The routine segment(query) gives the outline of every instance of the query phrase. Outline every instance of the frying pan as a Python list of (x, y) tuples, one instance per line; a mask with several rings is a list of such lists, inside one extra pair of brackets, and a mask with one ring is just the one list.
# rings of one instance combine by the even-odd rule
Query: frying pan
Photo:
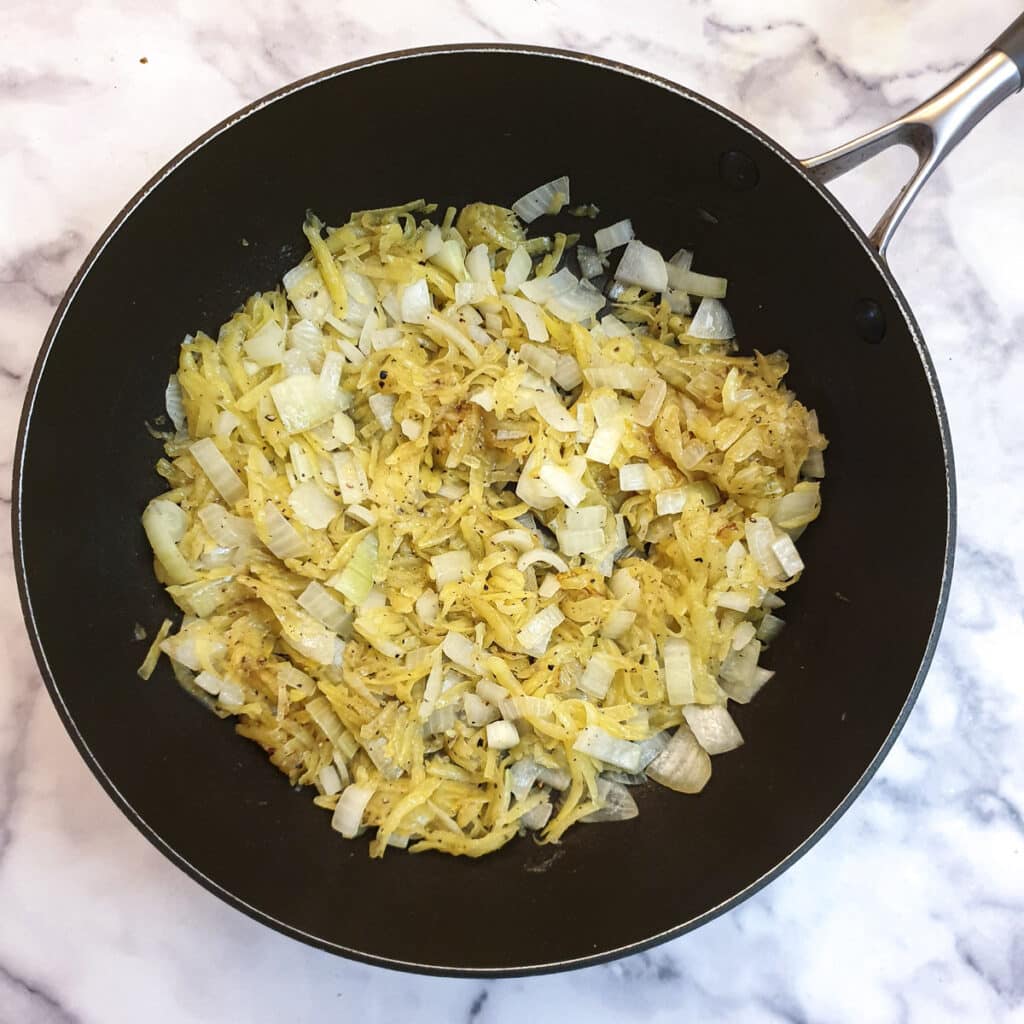
[[(74, 742), (108, 793), (148, 839), (205, 887), (269, 926), (332, 952), (386, 966), (443, 974), (516, 974), (575, 967), (641, 949), (708, 921), (778, 875), (821, 836), (864, 787), (908, 714), (933, 652), (953, 564), (954, 478), (949, 435), (937, 382), (917, 324), (884, 260), (885, 247), (916, 191), (950, 148), (996, 104), (1020, 88), (1024, 37), (1021, 17), (981, 60), (929, 103), (862, 139), (802, 164), (753, 127), (693, 92), (632, 68), (573, 53), (533, 48), (476, 45), (410, 51), (363, 60), (301, 81), (241, 111), (186, 149), (129, 201), (78, 272), (54, 317), (30, 382), (18, 439), (13, 506), (16, 561), (25, 618), (44, 680)], [(743, 349), (788, 350), (793, 388), (818, 413), (830, 440), (823, 515), (801, 542), (808, 569), (787, 604), (790, 626), (772, 652), (777, 676), (753, 704), (734, 710), (747, 744), (717, 763), (708, 790), (692, 799), (650, 786), (637, 793), (642, 815), (630, 822), (573, 830), (557, 848), (521, 839), (479, 862), (429, 854), (368, 859), (365, 841), (343, 842), (305, 794), (297, 794), (259, 751), (178, 689), (165, 665), (145, 684), (134, 674), (144, 646), (131, 641), (135, 622), (151, 628), (175, 611), (154, 578), (139, 513), (161, 486), (151, 467), (161, 451), (142, 426), (162, 410), (162, 392), (186, 331), (214, 330), (252, 291), (272, 287), (306, 249), (299, 228), (307, 206), (335, 224), (350, 211), (424, 196), (444, 203), (505, 202), (561, 172), (570, 174), (576, 199), (599, 203), (604, 224), (629, 215), (643, 240), (662, 249), (696, 248), (701, 265), (731, 279), (729, 305)], [(920, 167), (870, 236), (863, 234), (822, 183), (894, 143), (914, 147)], [(509, 115), (509, 83), (515, 83), (517, 112)]]

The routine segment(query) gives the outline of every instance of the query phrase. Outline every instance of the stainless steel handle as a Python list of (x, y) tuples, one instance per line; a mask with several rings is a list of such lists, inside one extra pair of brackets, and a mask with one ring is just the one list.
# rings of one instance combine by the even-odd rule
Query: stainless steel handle
[(802, 165), (815, 180), (823, 185), (895, 145), (910, 146), (918, 156), (917, 170), (889, 206), (868, 237), (884, 260), (887, 247), (896, 229), (925, 182), (954, 147), (994, 108), (1022, 88), (1022, 73), (1013, 59), (1001, 50), (992, 50), (941, 91), (905, 115), (878, 129), (818, 156), (802, 161)]

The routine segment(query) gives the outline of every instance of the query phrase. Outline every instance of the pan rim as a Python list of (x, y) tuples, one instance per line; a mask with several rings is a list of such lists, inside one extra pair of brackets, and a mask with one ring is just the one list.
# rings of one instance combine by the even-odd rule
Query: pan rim
[[(246, 105), (201, 134), (162, 166), (128, 201), (107, 226), (74, 275), (51, 319), (28, 381), (16, 438), (11, 498), (13, 556), (18, 592), (26, 629), (43, 682), (67, 732), (92, 774), (124, 815), (155, 848), (208, 891), (256, 921), (305, 944), (362, 963), (429, 976), (488, 978), (533, 976), (593, 966), (647, 950), (694, 930), (737, 906), (776, 879), (820, 841), (863, 791), (893, 746), (915, 704), (933, 659), (949, 598), (956, 543), (956, 483), (953, 451), (948, 419), (935, 368), (910, 305), (888, 267), (843, 205), (825, 188), (812, 179), (797, 159), (761, 130), (733, 112), (679, 83), (624, 63), (589, 54), (537, 45), (484, 42), (425, 46), (372, 55), (317, 72), (282, 87)], [(932, 626), (908, 696), (886, 737), (858, 779), (829, 815), (792, 851), (734, 895), (685, 922), (641, 940), (574, 958), (508, 967), (465, 967), (407, 961), (354, 949), (308, 933), (241, 899), (194, 865), (158, 834), (120, 791), (89, 746), (68, 709), (41, 642), (29, 588), (21, 519), (22, 489), (28, 437), (37, 393), (51, 352), (70, 306), (102, 253), (138, 207), (179, 167), (222, 133), (276, 101), (351, 72), (392, 63), (459, 53), (502, 53), (553, 58), (601, 68), (661, 87), (722, 117), (766, 147), (801, 176), (828, 204), (868, 255), (900, 311), (923, 367), (939, 428), (946, 473), (946, 540), (942, 575)]]

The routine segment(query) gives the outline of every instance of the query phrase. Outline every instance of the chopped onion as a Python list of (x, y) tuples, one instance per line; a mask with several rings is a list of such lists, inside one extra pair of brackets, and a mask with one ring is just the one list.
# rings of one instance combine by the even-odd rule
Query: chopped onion
[(683, 715), (697, 742), (711, 755), (724, 753), (737, 748), (743, 743), (743, 738), (726, 708), (720, 705), (703, 706), (699, 705), (691, 705), (683, 708)]
[(439, 610), (439, 599), (437, 593), (432, 589), (428, 588), (422, 592), (415, 602), (414, 606), (417, 616), (426, 624), (433, 624), (436, 620)]
[(698, 793), (703, 789), (711, 775), (711, 764), (709, 756), (696, 740), (688, 726), (680, 725), (663, 751), (647, 766), (646, 774), (654, 781), (677, 792), (688, 793)]
[(681, 513), (686, 505), (687, 493), (684, 489), (679, 488), (659, 492), (655, 497), (656, 511), (658, 515), (675, 515)]
[(276, 557), (283, 559), (300, 557), (308, 553), (309, 549), (305, 541), (271, 501), (267, 501), (264, 507), (264, 521), (268, 536), (267, 546)]
[[(446, 635), (441, 646), (442, 652), (453, 663), (463, 669), (473, 672), (479, 673), (481, 653), (480, 648), (466, 637), (458, 633), (449, 631)], [(503, 692), (507, 695), (507, 691)]]
[(667, 302), (672, 313), (689, 316), (692, 312), (692, 307), (689, 295), (684, 292), (675, 291), (671, 289), (664, 293), (664, 298)]
[(747, 551), (742, 541), (736, 540), (731, 544), (726, 553), (725, 565), (727, 575), (731, 577), (738, 575), (747, 556)]
[(230, 548), (236, 547), (250, 548), (259, 544), (254, 524), (247, 518), (232, 515), (219, 504), (208, 504), (199, 509), (197, 514), (208, 534), (219, 545)]
[(523, 283), (520, 290), (526, 298), (536, 303), (544, 304), (555, 297), (576, 287), (579, 282), (577, 278), (565, 267), (553, 274), (546, 277), (532, 279)]
[(572, 780), (569, 772), (561, 768), (550, 768), (543, 765), (538, 775), (538, 780), (545, 785), (559, 791), (564, 791), (568, 789)]
[(598, 252), (603, 253), (608, 252), (628, 243), (635, 238), (635, 233), (630, 219), (624, 219), (607, 227), (596, 230), (594, 236)]
[(678, 637), (668, 637), (663, 641), (662, 648), (667, 699), (669, 703), (678, 706), (692, 703), (696, 698), (691, 650), (688, 641)]
[(522, 361), (544, 377), (549, 377), (554, 373), (558, 363), (558, 353), (550, 349), (535, 344), (525, 343), (520, 347), (519, 356)]
[(715, 600), (717, 607), (730, 609), (744, 614), (749, 611), (751, 604), (749, 597), (739, 593), (731, 592), (723, 592), (716, 595)]
[(581, 818), (581, 822), (596, 823), (630, 820), (640, 815), (637, 804), (627, 788), (619, 783), (598, 777), (597, 784), (597, 794), (602, 806), (597, 810)]
[(564, 529), (557, 531), (560, 550), (568, 557), (583, 554), (593, 555), (599, 552), (604, 548), (606, 540), (603, 529)]
[(403, 435), (410, 440), (416, 441), (421, 435), (423, 427), (420, 421), (410, 418), (404, 418), (400, 424), (400, 428)]
[(646, 290), (661, 292), (666, 290), (668, 283), (666, 265), (660, 252), (633, 238), (627, 245), (614, 275), (616, 280), (628, 284), (637, 285)]
[(557, 214), (570, 200), (570, 184), (568, 176), (563, 176), (535, 188), (518, 199), (512, 204), (512, 209), (525, 224), (529, 224), (544, 214)]
[(209, 672), (205, 671), (200, 671), (194, 678), (195, 684), (214, 697), (220, 692), (223, 685), (223, 680)]
[(730, 699), (742, 704), (749, 703), (765, 684), (774, 677), (775, 672), (761, 667), (757, 667), (750, 681), (744, 685), (727, 684), (723, 683), (723, 689)]
[(745, 523), (745, 534), (748, 548), (751, 556), (757, 564), (764, 577), (769, 580), (776, 580), (783, 577), (783, 571), (779, 559), (772, 546), (776, 538), (774, 526), (767, 517), (755, 515)]
[(511, 749), (519, 743), (520, 737), (516, 727), (510, 722), (502, 720), (489, 723), (486, 727), (486, 736), (488, 749), (506, 750)]
[(703, 298), (687, 331), (688, 335), (695, 338), (717, 340), (723, 340), (735, 337), (735, 332), (732, 321), (725, 307), (717, 298)]
[(448, 704), (441, 708), (435, 709), (428, 718), (427, 729), (428, 733), (437, 735), (445, 732), (454, 727), (457, 714), (457, 708), (455, 704)]
[(489, 293), (484, 285), (475, 281), (470, 282), (457, 282), (455, 285), (455, 306), (461, 306), (469, 304), (474, 304), (483, 300)]
[(519, 528), (512, 528), (495, 533), (490, 539), (492, 544), (509, 544), (522, 552), (529, 551), (535, 545), (535, 538), (528, 530)]
[(602, 636), (614, 640), (618, 640), (632, 627), (637, 617), (637, 613), (626, 609), (618, 609), (610, 613), (600, 631)]
[(374, 792), (373, 787), (351, 783), (342, 793), (339, 798), (332, 817), (332, 828), (340, 832), (345, 838), (354, 838), (358, 833), (360, 829), (364, 812)]
[(423, 235), (421, 239), (421, 251), (423, 260), (428, 260), (439, 251), (443, 243), (443, 236), (440, 228), (436, 226), (431, 226)]
[(467, 722), (471, 727), (478, 728), (496, 720), (500, 716), (497, 708), (474, 693), (465, 693), (462, 698), (463, 706)]
[(489, 253), (486, 245), (482, 243), (476, 246), (467, 254), (465, 262), (466, 268), (473, 282), (483, 287), (484, 291), (484, 296), (496, 294), (491, 275), (491, 267)]
[(766, 645), (776, 640), (781, 633), (785, 625), (784, 620), (770, 613), (764, 615), (756, 634), (756, 638)]
[(825, 468), (822, 450), (811, 450), (801, 468), (801, 472), (802, 476), (812, 479), (821, 479), (825, 477)]
[(653, 376), (644, 391), (633, 417), (634, 422), (643, 427), (648, 427), (652, 425), (659, 414), (667, 393), (667, 383), (659, 376)]
[(606, 465), (610, 464), (616, 453), (625, 431), (624, 425), (621, 420), (615, 423), (601, 426), (596, 429), (584, 456), (591, 461)]
[(729, 696), (733, 696), (733, 688), (739, 692), (745, 692), (753, 682), (757, 668), (762, 646), (760, 641), (755, 638), (738, 650), (731, 649), (723, 661), (719, 673), (719, 681), (722, 687)]
[(793, 491), (783, 496), (776, 505), (771, 517), (775, 525), (786, 530), (794, 530), (806, 525), (817, 516), (820, 506), (819, 488), (817, 484), (802, 483)]
[[(487, 679), (482, 679), (476, 685), (476, 689), (477, 695), (492, 704), (498, 706), (509, 697), (509, 691), (504, 687)], [(477, 650), (474, 646), (474, 651)]]
[[(465, 266), (465, 248), (458, 238), (450, 238), (444, 241), (440, 248), (428, 261), (447, 272), (457, 281), (465, 281), (468, 276)], [(407, 319), (402, 314), (401, 319)], [(393, 315), (392, 319), (399, 319)]]
[(508, 297), (509, 303), (526, 328), (528, 337), (533, 341), (544, 342), (548, 340), (549, 336), (541, 308), (532, 301), (515, 296)]
[(230, 504), (235, 504), (248, 494), (246, 487), (211, 438), (203, 438), (191, 445), (189, 450), (195, 460), (220, 495)]
[(509, 295), (516, 292), (528, 278), (532, 268), (532, 262), (528, 251), (522, 246), (518, 246), (511, 255), (505, 268), (505, 282), (502, 290)]
[(755, 638), (756, 632), (756, 628), (754, 624), (748, 621), (743, 621), (738, 624), (734, 631), (731, 643), (734, 650), (739, 650), (746, 646), (749, 642)]
[(247, 357), (261, 367), (276, 365), (282, 361), (285, 345), (285, 331), (277, 321), (269, 321), (244, 342), (243, 347)]
[(727, 291), (727, 279), (695, 273), (689, 270), (669, 263), (667, 269), (669, 286), (674, 290), (701, 297), (708, 297), (718, 299), (724, 298)]
[(270, 393), (282, 425), (289, 435), (309, 430), (331, 418), (338, 409), (338, 395), (325, 390), (318, 377), (307, 375), (289, 376), (270, 388)]
[(313, 529), (325, 529), (333, 520), (341, 510), (340, 504), (333, 498), (326, 494), (316, 482), (309, 480), (293, 489), (289, 498), (289, 504), (297, 519), (305, 525)]
[(242, 707), (245, 702), (245, 695), (242, 687), (235, 683), (227, 680), (223, 680), (217, 698), (222, 705), (227, 708), (236, 709)]
[(407, 323), (420, 324), (425, 324), (432, 309), (431, 299), (429, 289), (425, 278), (421, 278), (402, 289), (400, 300), (400, 309), (401, 319)]
[(176, 431), (182, 431), (186, 423), (186, 416), (180, 384), (177, 375), (173, 374), (168, 379), (168, 383), (165, 392), (165, 406), (167, 414)]
[(329, 585), (340, 592), (358, 607), (366, 600), (373, 586), (373, 578), (376, 571), (379, 547), (378, 539), (376, 533), (368, 533), (360, 542), (343, 571), (328, 580)]
[(368, 402), (371, 411), (380, 425), (385, 430), (390, 430), (393, 425), (393, 412), (397, 399), (395, 395), (377, 393), (369, 395)]
[(606, 261), (597, 250), (585, 245), (578, 245), (576, 251), (582, 278), (587, 279), (599, 276), (606, 268)]
[[(566, 572), (570, 569), (565, 561), (552, 551), (542, 548), (534, 548), (521, 555), (516, 564), (517, 569), (523, 573), (527, 568), (538, 563), (543, 563), (549, 565), (558, 572)], [(525, 531), (504, 531), (510, 533), (525, 533)]]
[(594, 366), (583, 371), (585, 377), (592, 388), (608, 387), (614, 390), (621, 390), (638, 392), (645, 389), (652, 375), (651, 371), (643, 367), (637, 367), (620, 363), (606, 366)]
[(612, 764), (629, 772), (638, 772), (641, 752), (637, 744), (613, 736), (597, 726), (587, 726), (579, 732), (573, 745), (573, 749), (608, 764)]
[(562, 467), (551, 464), (543, 464), (540, 470), (540, 479), (560, 501), (569, 507), (574, 508), (582, 502), (587, 494), (587, 488), (579, 479)]
[(627, 325), (613, 315), (609, 314), (601, 318), (600, 324), (608, 338), (626, 337), (631, 335), (631, 331), (628, 325)]
[(562, 390), (571, 391), (580, 385), (583, 379), (578, 362), (573, 356), (559, 353), (555, 370), (551, 377)]
[(565, 617), (557, 606), (552, 605), (543, 609), (530, 618), (517, 634), (517, 639), (525, 652), (534, 657), (542, 657), (546, 652), (554, 629), (564, 621)]
[(472, 559), (469, 550), (450, 551), (430, 558), (437, 588), (441, 588), (452, 582), (457, 582), (472, 571)]
[(339, 772), (333, 763), (322, 766), (318, 773), (318, 780), (321, 788), (326, 796), (331, 796), (340, 793), (342, 788), (342, 781)]
[(619, 489), (625, 491), (647, 491), (652, 489), (653, 479), (653, 474), (647, 463), (629, 463), (619, 468)]
[(607, 655), (600, 653), (595, 653), (589, 660), (580, 678), (578, 688), (599, 700), (606, 696), (617, 669), (616, 663)]
[(523, 758), (515, 762), (508, 770), (510, 788), (513, 795), (518, 801), (526, 798), (537, 779), (541, 770), (539, 765), (531, 759)]
[[(306, 319), (302, 319), (291, 326), (288, 331), (287, 338), (289, 351), (303, 356), (307, 362), (318, 366), (323, 357), (324, 336), (319, 326)], [(285, 362), (289, 352), (285, 353)]]
[(774, 540), (771, 547), (786, 577), (792, 577), (803, 570), (804, 564), (791, 538), (784, 534)]
[(337, 391), (340, 384), (341, 374), (344, 364), (344, 360), (340, 352), (331, 351), (325, 355), (319, 377), (322, 388), (328, 395)]
[[(570, 414), (557, 396), (549, 390), (537, 393), (533, 404), (542, 419), (555, 430), (569, 434), (575, 434), (578, 428), (578, 420)], [(541, 478), (545, 479), (542, 467)], [(551, 486), (550, 481), (546, 481)]]
[(543, 578), (538, 587), (538, 596), (542, 599), (550, 599), (560, 588), (560, 583), (556, 575), (552, 574), (548, 574)]
[(598, 313), (605, 305), (605, 296), (587, 280), (582, 280), (576, 286), (549, 299), (545, 304), (546, 309), (564, 322), (577, 323), (588, 319)]
[(299, 605), (312, 616), (337, 634), (347, 633), (353, 617), (338, 600), (330, 594), (328, 590), (316, 581), (311, 581), (297, 600)]
[(349, 505), (358, 503), (365, 499), (369, 496), (369, 483), (362, 465), (358, 457), (351, 451), (339, 452), (333, 456), (333, 463), (343, 504)]

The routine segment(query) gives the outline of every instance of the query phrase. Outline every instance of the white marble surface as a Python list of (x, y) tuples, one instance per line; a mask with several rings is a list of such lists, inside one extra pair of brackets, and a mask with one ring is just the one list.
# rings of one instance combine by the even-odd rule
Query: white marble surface
[[(960, 538), (951, 604), (937, 656), (916, 711), (882, 769), (852, 810), (809, 855), (769, 888), (720, 920), (649, 954), (563, 976), (496, 982), (423, 979), (344, 962), (277, 935), (222, 904), (168, 863), (122, 818), (80, 761), (45, 695), (23, 634), (6, 527), (0, 544), (0, 1024), (340, 1020), (542, 1021), (943, 1022), (1024, 1021), (1024, 687), (1019, 676), (1024, 633), (1024, 453), (1024, 301), (1019, 240), (1024, 227), (1024, 98), (997, 111), (938, 175), (909, 217), (890, 256), (930, 343), (949, 407), (960, 481)], [(54, 0), (4, 0), (0, 19), (0, 501), (9, 504), (11, 455), (24, 387), (48, 320), (74, 270), (104, 226), (141, 182), (203, 129), (265, 92), (323, 67), (379, 51), (434, 42), (503, 39), (578, 48), (621, 59), (683, 82), (734, 108), (802, 155), (844, 140), (921, 99), (972, 58), (1021, 9), (1014, 0), (986, 0), (985, 5), (887, 0), (651, 0), (639, 5), (604, 0), (374, 0), (305, 0), (302, 4)], [(842, 192), (859, 215), (871, 216), (904, 163), (862, 171)]]

